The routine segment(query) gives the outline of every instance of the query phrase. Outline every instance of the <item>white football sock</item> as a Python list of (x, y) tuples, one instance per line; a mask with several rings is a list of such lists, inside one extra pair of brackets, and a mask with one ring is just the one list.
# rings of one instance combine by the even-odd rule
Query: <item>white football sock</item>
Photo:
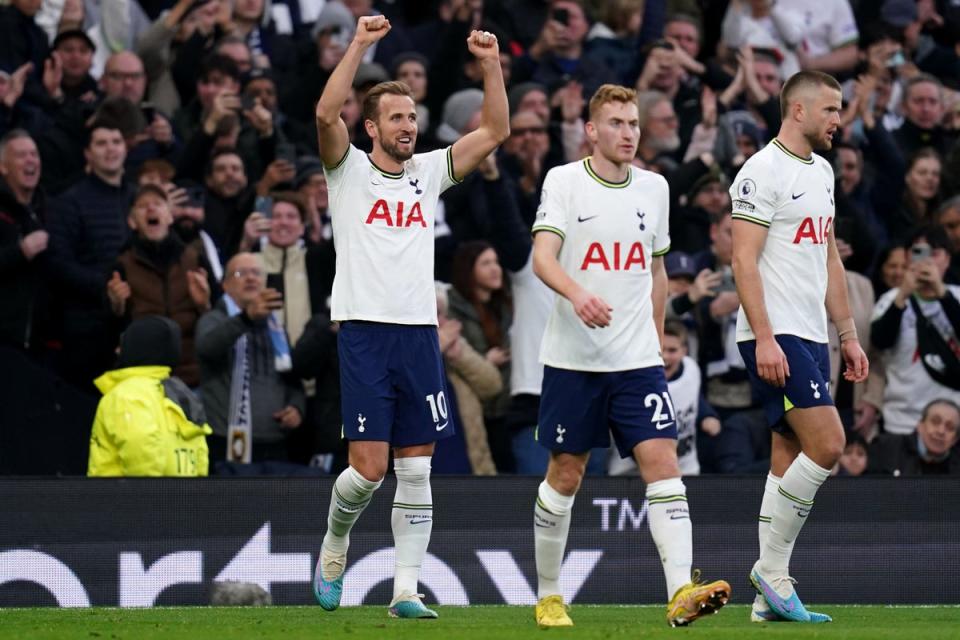
[(666, 581), (668, 602), (678, 589), (691, 581), (692, 551), (692, 525), (689, 515), (685, 486), (680, 476), (647, 484), (648, 517), (649, 528), (659, 553)]
[[(362, 512), (369, 503), (375, 490), (381, 485), (382, 481), (374, 482), (366, 479), (352, 467), (348, 466), (338, 477), (333, 486), (328, 515), (328, 527), (323, 542), (323, 549), (328, 553), (337, 555), (346, 553), (349, 545), (349, 533)], [(324, 579), (331, 580), (336, 579), (338, 575), (327, 575), (325, 571)]]
[(761, 550), (759, 566), (765, 577), (787, 576), (789, 572), (789, 562), (796, 539), (813, 505), (816, 492), (829, 476), (830, 471), (821, 467), (801, 452), (786, 471), (772, 500), (773, 506), (768, 534)]
[(562, 595), (559, 582), (561, 568), (570, 525), (572, 508), (576, 496), (565, 496), (556, 491), (544, 480), (539, 486), (538, 495), (534, 510), (535, 530), (535, 555), (538, 578), (538, 600), (550, 595)]
[[(777, 495), (781, 478), (769, 471), (765, 484), (763, 496), (758, 519), (758, 533), (759, 545), (761, 552), (769, 534), (769, 527), (774, 507), (774, 501)], [(769, 606), (763, 596), (757, 593), (755, 597), (754, 608), (769, 609)]]
[(395, 573), (393, 594), (394, 600), (403, 595), (416, 594), (421, 566), (427, 550), (432, 530), (432, 496), (430, 482), (431, 460), (430, 456), (418, 456), (394, 459), (394, 468), (397, 479), (397, 487), (391, 517), (391, 521), (395, 545)]

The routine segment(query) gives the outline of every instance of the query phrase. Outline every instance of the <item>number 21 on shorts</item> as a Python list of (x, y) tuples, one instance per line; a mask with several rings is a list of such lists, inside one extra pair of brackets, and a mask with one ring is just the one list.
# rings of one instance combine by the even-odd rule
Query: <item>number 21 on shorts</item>
[[(664, 391), (662, 394), (650, 393), (644, 399), (644, 405), (647, 409), (653, 407), (653, 412), (651, 417), (651, 421), (658, 430), (667, 428), (673, 425), (675, 418), (675, 412), (671, 398), (668, 392)], [(667, 413), (663, 413), (664, 405), (666, 405)]]
[(448, 410), (447, 401), (444, 393), (442, 390), (435, 394), (426, 395), (426, 401), (429, 405), (436, 431), (441, 431), (447, 427), (448, 423)]

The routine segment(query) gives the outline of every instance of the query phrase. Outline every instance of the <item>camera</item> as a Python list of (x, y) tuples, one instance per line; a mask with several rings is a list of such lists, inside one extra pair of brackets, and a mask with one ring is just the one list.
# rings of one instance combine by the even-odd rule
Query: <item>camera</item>
[(930, 258), (932, 254), (932, 247), (926, 243), (919, 243), (912, 246), (910, 250), (911, 260), (916, 261), (925, 260)]
[(905, 56), (901, 50), (897, 50), (890, 54), (886, 62), (886, 67), (891, 68), (896, 68), (902, 65), (906, 62)]
[(570, 17), (569, 10), (564, 8), (558, 8), (553, 10), (552, 15), (552, 19), (564, 25), (564, 26), (568, 26)]

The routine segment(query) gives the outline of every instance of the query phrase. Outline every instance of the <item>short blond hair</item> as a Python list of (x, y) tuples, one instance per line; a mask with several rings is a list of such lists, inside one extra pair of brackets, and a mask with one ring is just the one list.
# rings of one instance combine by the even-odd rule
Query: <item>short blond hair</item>
[(611, 84), (605, 84), (599, 87), (591, 99), (589, 105), (589, 116), (592, 121), (601, 107), (605, 104), (613, 102), (630, 103), (637, 105), (637, 94), (636, 90), (621, 85)]
[(809, 89), (825, 87), (834, 91), (842, 93), (842, 87), (833, 76), (819, 71), (805, 70), (796, 73), (790, 77), (781, 89), (780, 100), (781, 120), (787, 120), (791, 104), (797, 102), (797, 94)]

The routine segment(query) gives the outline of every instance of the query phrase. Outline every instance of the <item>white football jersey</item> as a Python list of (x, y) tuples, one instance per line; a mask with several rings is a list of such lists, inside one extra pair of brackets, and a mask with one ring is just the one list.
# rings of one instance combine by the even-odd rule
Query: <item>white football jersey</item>
[(453, 176), (451, 148), (415, 155), (404, 163), (403, 172), (392, 174), (377, 167), (365, 153), (351, 145), (343, 158), (334, 168), (323, 168), (328, 184), (330, 213), (336, 250), (336, 272), (332, 290), (331, 316), (334, 321), (361, 320), (402, 324), (437, 325), (434, 277), (434, 224), (440, 194), (458, 182)]
[(669, 194), (666, 180), (658, 174), (632, 167), (625, 181), (617, 184), (608, 182), (597, 176), (588, 159), (552, 168), (545, 179), (533, 232), (554, 232), (564, 239), (557, 259), (566, 273), (585, 289), (606, 301), (613, 308), (611, 324), (603, 329), (589, 329), (576, 314), (572, 304), (562, 296), (557, 296), (544, 335), (540, 356), (541, 362), (552, 367), (584, 371), (620, 371), (662, 365), (658, 336), (652, 314), (652, 261), (669, 251), (670, 240), (668, 228)]
[[(730, 189), (733, 218), (768, 227), (768, 235), (758, 262), (766, 310), (774, 335), (787, 334), (819, 343), (828, 343), (826, 307), (828, 235), (834, 219), (834, 176), (832, 168), (826, 160), (815, 154), (808, 158), (797, 157), (775, 139), (744, 164)], [(741, 305), (737, 321), (737, 342), (755, 338)]]

